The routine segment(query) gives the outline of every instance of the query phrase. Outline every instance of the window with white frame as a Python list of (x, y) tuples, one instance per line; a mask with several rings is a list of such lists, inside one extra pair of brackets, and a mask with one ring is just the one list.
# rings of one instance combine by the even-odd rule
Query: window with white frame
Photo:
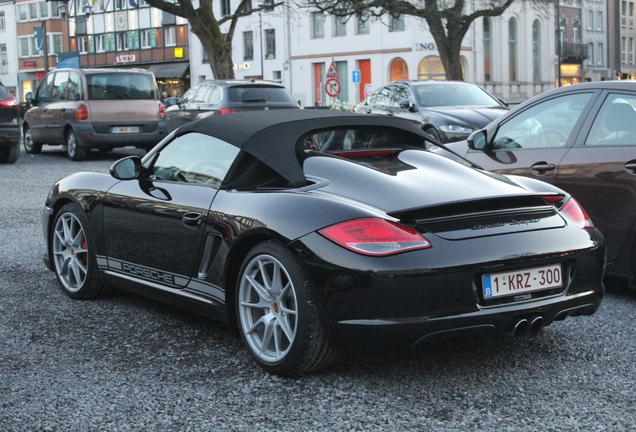
[(623, 0), (621, 3), (621, 25), (624, 29), (626, 27), (627, 21), (627, 1)]
[(231, 15), (230, 0), (221, 0), (221, 16), (226, 16)]
[(105, 52), (105, 36), (104, 34), (94, 35), (95, 47), (95, 52), (100, 53)]
[(337, 37), (346, 36), (346, 24), (347, 18), (343, 17), (334, 16), (334, 37)]
[(4, 11), (0, 11), (0, 30), (5, 30), (6, 28), (5, 12)]
[(626, 64), (627, 62), (627, 44), (626, 37), (622, 37), (621, 44), (621, 62), (622, 64)]
[(7, 48), (6, 44), (0, 44), (0, 73), (4, 73), (2, 74), (8, 73), (8, 65)]
[(590, 10), (589, 9), (587, 14), (588, 16), (587, 29), (589, 30), (593, 30), (594, 28), (594, 11)]
[(252, 31), (244, 31), (243, 34), (243, 61), (252, 61), (254, 58), (254, 37)]
[(266, 59), (276, 59), (276, 46), (275, 29), (266, 29), (265, 32), (266, 51), (265, 56)]
[(39, 16), (38, 13), (38, 4), (34, 2), (35, 3), (28, 3), (29, 20), (33, 21), (34, 20), (38, 20)]
[(52, 34), (48, 34), (48, 54), (51, 55), (58, 54), (62, 52), (62, 33), (54, 33)]
[(18, 10), (18, 22), (21, 22), (28, 21), (28, 9), (26, 4), (19, 4), (18, 6), (17, 4)]
[(164, 45), (167, 46), (176, 46), (177, 42), (176, 37), (176, 27), (165, 27), (164, 30)]
[(629, 38), (629, 64), (634, 64), (634, 40), (633, 38)]
[(59, 18), (60, 17), (59, 6), (59, 2), (57, 1), (53, 1), (49, 2), (51, 6), (51, 17), (55, 18)]
[(86, 36), (76, 37), (77, 45), (77, 50), (82, 54), (86, 54), (87, 52), (87, 38)]
[(31, 36), (26, 36), (22, 37), (19, 37), (18, 39), (19, 53), (19, 57), (22, 58), (30, 57), (31, 56), (30, 51), (30, 44), (29, 37)]
[(324, 30), (325, 18), (322, 12), (313, 12), (311, 15), (312, 26), (311, 31), (311, 38), (324, 38)]
[(45, 19), (49, 17), (49, 12), (48, 3), (44, 1), (42, 1), (38, 3), (39, 7), (39, 15), (40, 19)]
[(599, 43), (597, 47), (598, 51), (597, 52), (597, 64), (601, 66), (603, 66), (605, 63), (605, 56), (603, 43)]
[(370, 17), (368, 13), (363, 13), (361, 16), (356, 18), (357, 25), (356, 30), (356, 34), (369, 34), (370, 32)]
[(589, 66), (594, 65), (594, 43), (588, 43), (588, 56), (587, 61)]
[(573, 43), (577, 43), (579, 42), (579, 38), (578, 29), (577, 27), (573, 27), (572, 29), (573, 37)]
[(153, 42), (153, 38), (152, 38), (154, 31), (153, 29), (145, 29), (140, 31), (141, 43), (141, 48), (144, 49), (151, 48), (157, 44)]
[(629, 28), (634, 28), (634, 2), (629, 2), (629, 13), (628, 20)]
[(391, 16), (390, 19), (389, 31), (391, 32), (404, 31), (405, 29), (405, 24), (403, 15), (396, 16), (398, 17)]
[(128, 36), (126, 32), (119, 32), (121, 33), (116, 33), (116, 47), (117, 51), (126, 51), (130, 49), (129, 45)]
[(509, 56), (509, 81), (518, 81), (517, 72), (517, 23), (515, 19), (511, 18), (509, 22), (508, 29), (508, 44), (509, 48), (508, 52)]

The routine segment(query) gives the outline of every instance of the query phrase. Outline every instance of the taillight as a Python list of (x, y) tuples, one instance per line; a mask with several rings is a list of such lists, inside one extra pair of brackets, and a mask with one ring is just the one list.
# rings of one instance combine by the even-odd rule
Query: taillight
[(235, 113), (235, 111), (231, 109), (227, 108), (225, 108), (217, 111), (217, 114), (220, 115), (226, 114)]
[(165, 119), (167, 117), (167, 113), (165, 108), (163, 104), (159, 103), (158, 105), (159, 111), (159, 116), (161, 119)]
[(88, 114), (89, 116), (88, 109), (84, 104), (83, 106), (83, 104), (79, 106), (75, 114), (76, 118), (81, 119), (79, 120), (84, 120), (88, 119)]
[(337, 224), (320, 230), (319, 233), (339, 245), (361, 254), (376, 256), (383, 256), (395, 254), (411, 250), (431, 248), (430, 242), (411, 228), (382, 219), (368, 218), (359, 219)]
[(584, 229), (593, 229), (594, 227), (593, 223), (591, 219), (587, 213), (583, 208), (574, 198), (570, 198), (567, 203), (563, 206), (562, 211), (567, 214), (577, 227)]
[(0, 107), (7, 108), (17, 108), (18, 106), (18, 102), (17, 98), (14, 97), (12, 98), (1, 101), (0, 102)]

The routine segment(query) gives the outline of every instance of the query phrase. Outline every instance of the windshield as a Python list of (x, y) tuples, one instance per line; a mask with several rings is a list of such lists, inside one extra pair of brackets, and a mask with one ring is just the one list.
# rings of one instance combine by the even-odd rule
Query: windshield
[(458, 106), (485, 107), (500, 106), (498, 101), (481, 88), (473, 85), (453, 84), (439, 84), (415, 86), (414, 89), (419, 101), (420, 106), (426, 107), (439, 106)]

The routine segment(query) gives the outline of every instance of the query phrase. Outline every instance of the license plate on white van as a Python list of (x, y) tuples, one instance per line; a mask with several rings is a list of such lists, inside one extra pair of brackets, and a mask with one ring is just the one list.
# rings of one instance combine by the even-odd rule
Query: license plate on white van
[(112, 127), (111, 129), (111, 133), (139, 133), (139, 127), (137, 126), (126, 126), (124, 127)]

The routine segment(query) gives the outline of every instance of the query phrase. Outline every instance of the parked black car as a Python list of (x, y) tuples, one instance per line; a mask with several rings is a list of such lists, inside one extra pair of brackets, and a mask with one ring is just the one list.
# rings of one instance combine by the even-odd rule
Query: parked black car
[(19, 147), (20, 143), (20, 108), (17, 98), (12, 95), (2, 83), (0, 83), (0, 163), (13, 163), (17, 161), (20, 151)]
[(63, 290), (75, 300), (105, 295), (109, 286), (132, 290), (198, 311), (226, 322), (243, 340), (254, 361), (272, 374), (295, 375), (332, 365), (339, 350), (398, 349), (460, 335), (525, 334), (567, 317), (593, 314), (601, 301), (605, 250), (603, 237), (571, 196), (550, 184), (518, 176), (503, 177), (469, 167), (423, 149), (428, 135), (406, 120), (321, 110), (286, 110), (214, 116), (180, 127), (142, 159), (134, 155), (114, 163), (109, 174), (81, 172), (62, 179), (50, 190), (43, 215), (46, 265), (54, 271)]
[(477, 85), (461, 82), (427, 80), (394, 81), (377, 90), (365, 100), (354, 107), (354, 113), (388, 115), (405, 118), (413, 121), (425, 131), (443, 143), (457, 141), (466, 139), (470, 133), (483, 127), (507, 111), (507, 105), (494, 97)]
[(470, 137), (467, 141), (449, 144), (449, 147), (488, 170), (496, 173), (518, 174), (551, 183), (573, 195), (588, 212), (595, 224), (606, 237), (608, 249), (607, 273), (635, 280), (636, 271), (636, 81), (606, 81), (573, 85), (546, 92), (523, 103)]
[(212, 115), (219, 115), (245, 111), (260, 110), (299, 109), (299, 105), (294, 100), (287, 88), (275, 82), (250, 80), (207, 80), (199, 83), (188, 90), (180, 100), (168, 100), (167, 116), (168, 130), (172, 131), (181, 126), (192, 121)]

